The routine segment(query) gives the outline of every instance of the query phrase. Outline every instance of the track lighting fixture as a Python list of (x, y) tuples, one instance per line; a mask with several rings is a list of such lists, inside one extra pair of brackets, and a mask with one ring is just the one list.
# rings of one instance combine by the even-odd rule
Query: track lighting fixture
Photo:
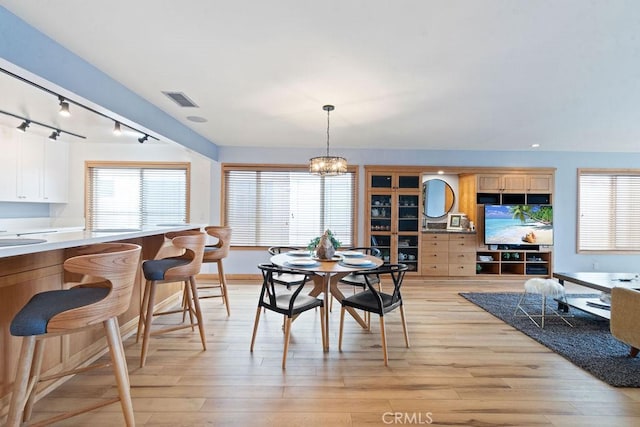
[(138, 138), (139, 143), (141, 143), (141, 144), (147, 141), (148, 137), (150, 136), (146, 134), (142, 137)]
[(30, 125), (30, 121), (26, 119), (22, 119), (24, 120), (17, 128), (19, 131), (24, 133), (29, 126)]
[(56, 130), (53, 131), (49, 137), (50, 140), (55, 141), (60, 136), (61, 132), (61, 131), (56, 129)]
[(59, 96), (59, 103), (60, 107), (59, 114), (65, 117), (69, 117), (70, 116), (69, 103), (63, 97)]
[(55, 140), (63, 133), (77, 137), (82, 139), (86, 139), (86, 137), (72, 132), (61, 129), (55, 126), (53, 126), (40, 122), (17, 115), (6, 111), (0, 110), (0, 114), (3, 114), (24, 121), (16, 129), (24, 133), (28, 127), (33, 124), (49, 129), (53, 131), (49, 138), (50, 139)]
[(117, 136), (121, 135), (122, 131), (121, 132), (121, 127), (120, 123), (116, 121), (114, 124), (113, 134)]
[[(81, 103), (72, 100), (53, 91), (52, 90), (3, 68), (0, 68), (0, 72), (4, 73), (20, 81), (28, 84), (47, 93), (58, 97), (60, 107), (59, 114), (65, 116), (70, 116), (70, 103), (78, 106), (97, 115), (114, 121), (114, 134), (118, 134), (118, 130), (121, 130), (121, 122), (106, 114)], [(19, 126), (19, 130), (24, 132), (28, 126), (32, 123), (57, 131), (56, 127), (30, 120), (8, 112), (0, 111), (1, 114), (5, 114), (17, 118), (25, 120), (27, 123)], [(142, 143), (149, 139), (160, 140), (157, 138), (126, 123), (126, 127), (140, 134), (145, 136), (138, 139)], [(59, 132), (68, 134), (85, 139), (86, 137), (67, 131), (60, 129)]]

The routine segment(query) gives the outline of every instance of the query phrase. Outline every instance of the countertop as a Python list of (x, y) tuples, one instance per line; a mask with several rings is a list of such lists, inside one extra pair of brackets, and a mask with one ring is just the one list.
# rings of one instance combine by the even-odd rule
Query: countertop
[(423, 233), (446, 234), (444, 233), (451, 234), (476, 234), (475, 230), (458, 230), (436, 229), (423, 229), (422, 232)]
[[(35, 253), (80, 246), (97, 243), (109, 242), (161, 234), (172, 231), (180, 231), (203, 227), (199, 224), (186, 224), (182, 225), (151, 226), (140, 229), (99, 231), (95, 230), (61, 229), (49, 229), (40, 233), (30, 233), (17, 238), (40, 239), (45, 240), (47, 242), (22, 245), (8, 246), (0, 247), (0, 258)], [(17, 237), (6, 235), (0, 235), (0, 243), (3, 239), (10, 238), (13, 240)]]

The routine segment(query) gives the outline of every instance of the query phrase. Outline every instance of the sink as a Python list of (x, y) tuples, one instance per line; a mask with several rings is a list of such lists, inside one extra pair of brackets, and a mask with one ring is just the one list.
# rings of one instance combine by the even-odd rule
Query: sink
[(17, 238), (0, 238), (0, 247), (11, 246), (27, 245), (34, 244), (45, 243), (48, 241), (44, 239)]

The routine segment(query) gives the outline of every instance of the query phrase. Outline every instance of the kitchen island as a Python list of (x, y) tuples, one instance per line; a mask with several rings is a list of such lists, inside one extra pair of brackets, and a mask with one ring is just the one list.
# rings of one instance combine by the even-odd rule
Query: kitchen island
[[(101, 242), (121, 242), (134, 243), (142, 246), (142, 259), (152, 259), (163, 245), (165, 232), (201, 229), (200, 225), (187, 224), (181, 225), (156, 226), (133, 230), (50, 230), (41, 234), (35, 233), (24, 236), (1, 236), (0, 241), (12, 246), (0, 246), (0, 350), (2, 357), (0, 368), (0, 414), (6, 411), (20, 351), (21, 338), (10, 336), (9, 327), (14, 316), (34, 294), (48, 290), (62, 289), (65, 281), (76, 280), (63, 271), (63, 260), (73, 256), (79, 247)], [(107, 348), (102, 328), (96, 327), (68, 336), (51, 338), (46, 341), (42, 373), (58, 371), (90, 362), (101, 355)], [(118, 319), (123, 335), (133, 332), (137, 325), (143, 289), (143, 277), (138, 273), (129, 310)], [(165, 286), (156, 300), (161, 304), (179, 293), (181, 284)], [(47, 392), (59, 385), (43, 383), (41, 387)]]

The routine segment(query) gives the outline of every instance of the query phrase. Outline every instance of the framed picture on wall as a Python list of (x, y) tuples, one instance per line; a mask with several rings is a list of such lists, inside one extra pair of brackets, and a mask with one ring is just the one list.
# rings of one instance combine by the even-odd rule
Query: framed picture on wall
[(463, 230), (463, 220), (465, 216), (464, 214), (456, 213), (450, 213), (449, 215), (448, 213), (447, 229), (450, 230)]

